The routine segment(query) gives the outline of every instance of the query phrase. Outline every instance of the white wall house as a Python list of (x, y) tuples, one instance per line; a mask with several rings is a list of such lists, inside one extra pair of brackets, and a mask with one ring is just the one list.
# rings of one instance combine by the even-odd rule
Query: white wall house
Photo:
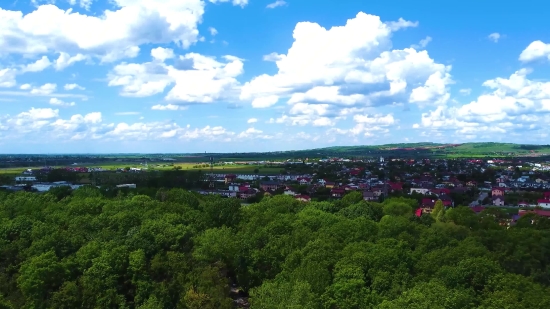
[(430, 189), (422, 188), (411, 188), (410, 194), (411, 192), (411, 194), (416, 192), (417, 193), (423, 194), (423, 195), (427, 194)]
[(544, 199), (540, 199), (542, 200), (538, 200), (538, 206), (542, 207), (543, 208), (550, 208), (550, 200)]

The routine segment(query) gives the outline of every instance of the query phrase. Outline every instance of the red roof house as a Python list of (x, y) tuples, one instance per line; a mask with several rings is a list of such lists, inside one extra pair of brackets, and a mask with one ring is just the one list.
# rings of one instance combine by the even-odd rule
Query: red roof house
[(534, 213), (540, 216), (549, 217), (550, 217), (550, 210), (540, 210), (534, 209), (536, 210), (519, 210), (519, 216), (522, 216), (530, 213)]
[(476, 206), (469, 208), (476, 213), (477, 214), (478, 214), (484, 210), (485, 210), (485, 207), (481, 206)]
[(298, 195), (294, 196), (296, 200), (302, 201), (304, 202), (308, 202), (312, 199), (307, 195)]
[(505, 192), (505, 189), (503, 188), (493, 188), (492, 191), (492, 196), (504, 196)]
[(390, 188), (391, 192), (400, 191), (404, 190), (403, 189), (403, 184), (400, 182), (395, 182), (397, 183), (391, 182), (388, 183), (388, 184)]
[(447, 195), (451, 193), (451, 190), (447, 188), (443, 188), (437, 189), (434, 188), (429, 191), (436, 195)]
[(331, 196), (336, 197), (341, 197), (346, 194), (346, 190), (342, 188), (332, 188), (331, 191)]

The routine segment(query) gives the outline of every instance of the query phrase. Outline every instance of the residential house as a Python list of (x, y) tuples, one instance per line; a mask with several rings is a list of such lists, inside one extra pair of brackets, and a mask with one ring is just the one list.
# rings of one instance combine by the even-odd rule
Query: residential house
[(360, 174), (362, 170), (359, 168), (354, 168), (350, 170), (349, 173), (352, 176), (356, 176), (360, 175)]
[(357, 188), (349, 184), (345, 185), (343, 185), (339, 187), (343, 189), (347, 192), (352, 191), (357, 189)]
[(485, 207), (481, 206), (473, 206), (475, 207), (471, 207), (469, 208), (477, 214), (481, 213), (484, 209), (485, 211)]
[(325, 185), (326, 188), (330, 189), (334, 188), (336, 184), (333, 182), (329, 181), (325, 181), (324, 185)]
[(345, 195), (346, 193), (345, 189), (341, 188), (332, 188), (331, 191), (331, 196), (337, 198), (339, 198)]
[(249, 187), (251, 186), (247, 184), (243, 184), (239, 186), (239, 188), (238, 192), (244, 192), (252, 188)]
[(475, 187), (477, 186), (477, 182), (472, 180), (471, 180), (467, 182), (466, 181), (466, 186), (471, 187)]
[(493, 196), (492, 198), (492, 202), (494, 206), (504, 206), (505, 203), (504, 198), (503, 196)]
[(534, 213), (540, 216), (549, 217), (550, 217), (550, 210), (540, 210), (537, 209), (533, 210), (519, 210), (519, 211), (518, 215), (521, 216), (531, 213)]
[(550, 208), (550, 199), (539, 199), (538, 201), (537, 199), (537, 204), (539, 207), (546, 208)]
[(440, 194), (439, 197), (439, 201), (440, 199), (445, 207), (450, 207), (454, 206), (454, 202), (453, 201), (450, 197), (450, 196), (444, 194)]
[(463, 194), (467, 192), (470, 189), (467, 187), (460, 187), (456, 188), (452, 188), (451, 190), (451, 193)]
[(371, 190), (377, 198), (383, 195), (384, 193), (383, 189), (380, 187), (375, 187), (371, 188)]
[(504, 196), (505, 194), (505, 190), (502, 188), (493, 188), (491, 192), (492, 192), (492, 196)]
[(373, 192), (369, 191), (363, 191), (363, 199), (366, 201), (377, 201), (378, 199)]
[(431, 189), (428, 191), (428, 195), (430, 193), (438, 196), (443, 195), (449, 195), (451, 192), (451, 190), (446, 188), (440, 188), (438, 189)]
[(311, 198), (309, 196), (305, 195), (297, 195), (295, 196), (294, 196), (296, 200), (304, 202), (310, 202), (311, 200)]
[(260, 183), (260, 188), (265, 191), (270, 190), (277, 190), (281, 185), (282, 187), (281, 183), (274, 181), (264, 181)]
[(311, 183), (311, 178), (307, 177), (300, 177), (296, 180), (301, 184), (299, 185), (306, 185), (310, 183)]
[(543, 199), (547, 199), (550, 200), (550, 192), (544, 192), (543, 195)]
[(285, 189), (287, 190), (284, 190), (283, 194), (286, 195), (295, 196), (299, 194), (293, 190), (289, 188)]
[(422, 209), (422, 213), (431, 213), (433, 210), (435, 206), (435, 204), (437, 200), (432, 198), (423, 198), (421, 202), (420, 208)]
[(403, 191), (403, 184), (400, 182), (388, 182), (389, 190), (391, 192), (399, 192)]
[(521, 207), (528, 207), (529, 205), (527, 202), (523, 201), (519, 202), (518, 201), (518, 206)]
[(411, 189), (410, 193), (412, 194), (413, 193), (417, 193), (425, 195), (426, 194), (431, 190), (427, 188), (411, 188), (410, 191)]
[(239, 198), (242, 199), (246, 199), (254, 196), (258, 193), (257, 192), (256, 190), (252, 188), (249, 188), (243, 191), (239, 192)]
[(233, 174), (227, 174), (229, 175), (225, 175), (224, 178), (225, 184), (231, 183), (235, 181), (237, 179), (237, 175)]
[(435, 198), (429, 197), (423, 198), (420, 204), (420, 208), (421, 208), (423, 213), (431, 213), (433, 210), (437, 201), (441, 201), (444, 207), (446, 208), (453, 207), (454, 203), (451, 198), (445, 195), (443, 195), (439, 198)]
[(222, 196), (231, 198), (236, 197), (237, 197), (237, 192), (228, 190), (218, 190), (217, 193)]
[(239, 190), (240, 185), (236, 183), (231, 183), (229, 186), (228, 190), (231, 191), (233, 191), (238, 192)]

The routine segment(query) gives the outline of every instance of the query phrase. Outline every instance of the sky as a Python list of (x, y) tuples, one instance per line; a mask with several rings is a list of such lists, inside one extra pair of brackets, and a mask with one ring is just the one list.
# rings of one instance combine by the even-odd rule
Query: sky
[(434, 5), (434, 1), (236, 0), (2, 0), (0, 4), (0, 153), (149, 153), (254, 152), (306, 149), (334, 146), (423, 142), (456, 143), (483, 141), (550, 144), (550, 21), (547, 17), (549, 1), (445, 1)]

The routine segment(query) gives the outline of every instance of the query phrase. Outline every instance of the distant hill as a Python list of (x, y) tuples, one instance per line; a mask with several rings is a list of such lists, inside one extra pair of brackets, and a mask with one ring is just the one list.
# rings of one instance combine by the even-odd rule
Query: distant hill
[(376, 145), (346, 146), (334, 146), (330, 147), (305, 150), (287, 151), (279, 153), (280, 155), (293, 156), (307, 156), (311, 157), (324, 156), (383, 156), (414, 157), (418, 156), (427, 157), (505, 157), (532, 156), (546, 156), (550, 155), (550, 145), (541, 145), (502, 143), (489, 142), (478, 143), (446, 144), (423, 142), (425, 143), (407, 143)]

